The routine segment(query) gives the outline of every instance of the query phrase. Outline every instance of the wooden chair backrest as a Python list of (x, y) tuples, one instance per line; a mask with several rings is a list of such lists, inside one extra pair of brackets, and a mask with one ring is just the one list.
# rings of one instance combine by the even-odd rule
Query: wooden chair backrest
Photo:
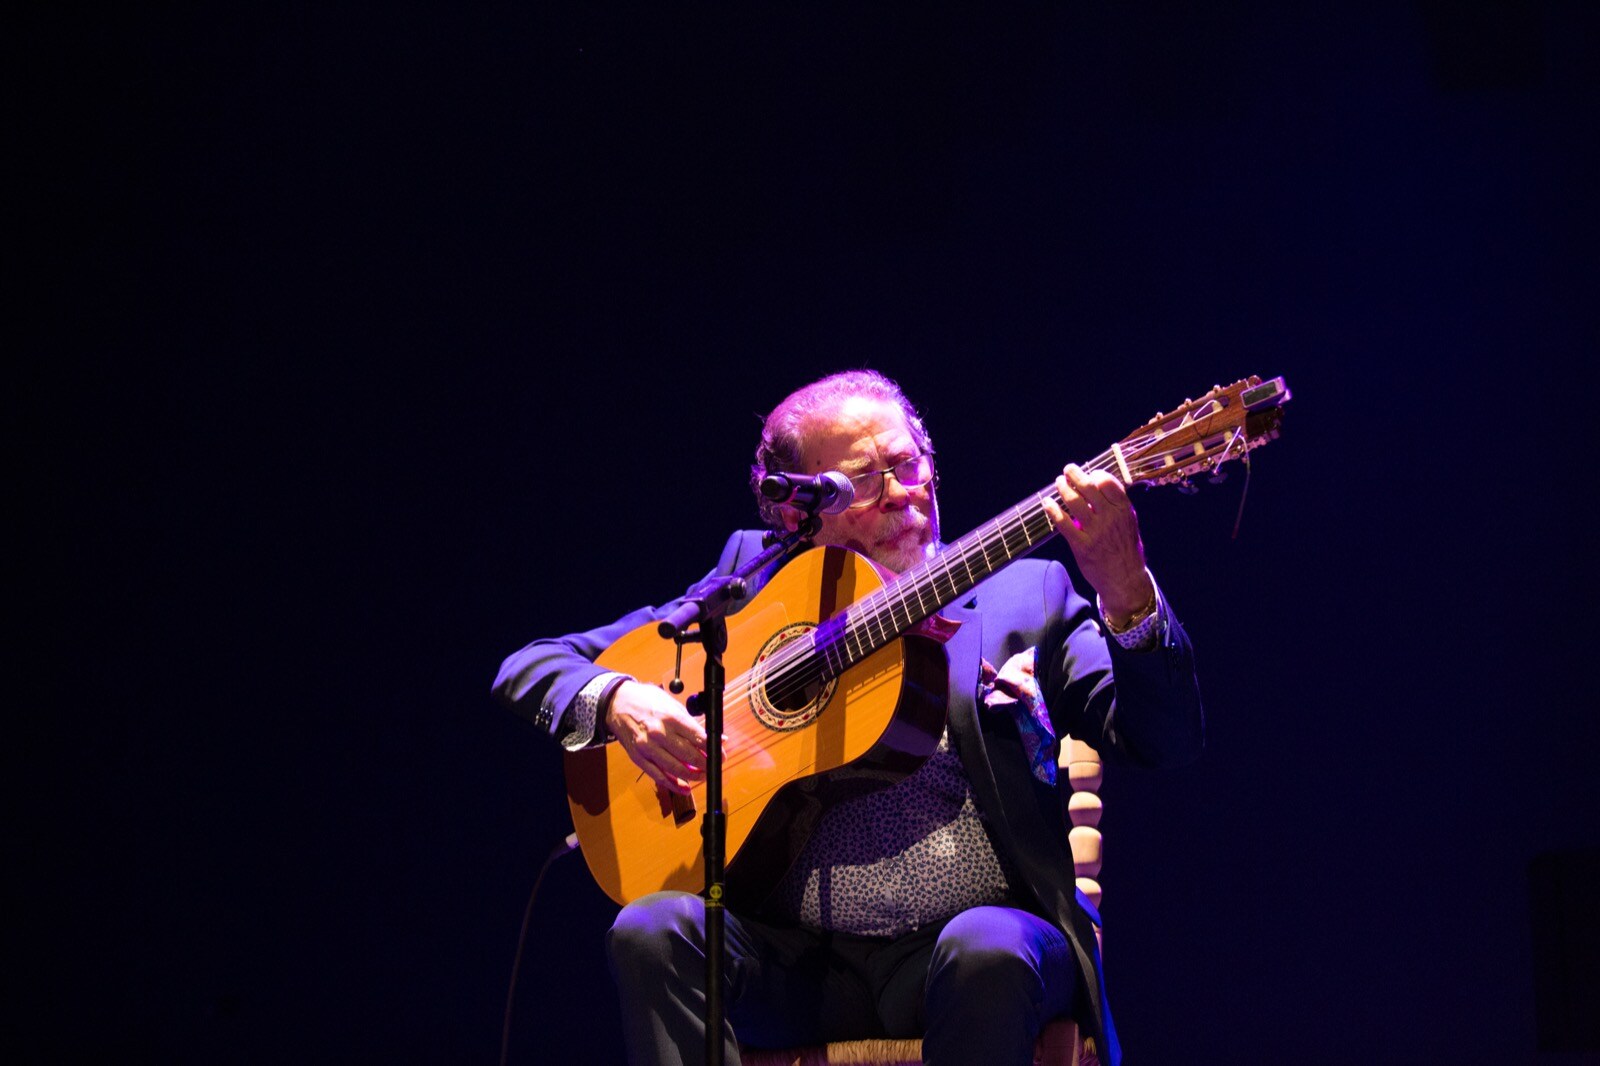
[(1101, 904), (1101, 887), (1099, 881), (1102, 864), (1103, 843), (1099, 825), (1103, 808), (1099, 792), (1103, 779), (1103, 766), (1100, 754), (1090, 745), (1069, 736), (1063, 739), (1057, 765), (1067, 776), (1072, 791), (1067, 799), (1067, 816), (1070, 824), (1069, 841), (1073, 857), (1077, 887), (1098, 910)]

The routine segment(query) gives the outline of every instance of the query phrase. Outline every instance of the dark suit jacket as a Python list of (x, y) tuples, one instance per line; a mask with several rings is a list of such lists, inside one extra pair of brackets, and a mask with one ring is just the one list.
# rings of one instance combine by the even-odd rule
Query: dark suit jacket
[[(948, 729), (994, 844), (1022, 875), (1038, 912), (1067, 932), (1077, 954), (1087, 1006), (1083, 1018), (1107, 1066), (1118, 1063), (1120, 1050), (1107, 1006), (1090, 906), (1076, 890), (1060, 787), (1036, 779), (1015, 717), (979, 706), (980, 662), (985, 659), (997, 667), (1018, 652), (1037, 647), (1036, 676), (1058, 738), (1069, 733), (1109, 756), (1149, 766), (1179, 765), (1194, 760), (1203, 744), (1203, 721), (1190, 644), (1163, 599), (1157, 646), (1133, 653), (1104, 638), (1095, 608), (1073, 589), (1064, 567), (1053, 561), (1020, 560), (998, 571), (940, 614), (961, 625), (945, 644), (949, 667)], [(506, 660), (494, 687), (495, 696), (541, 729), (555, 732), (562, 714), (585, 683), (603, 671), (591, 661), (622, 635), (661, 618), (682, 600), (654, 608), (642, 608), (606, 627), (530, 644)], [(730, 539), (714, 573), (729, 573), (761, 550), (761, 531), (743, 531)]]

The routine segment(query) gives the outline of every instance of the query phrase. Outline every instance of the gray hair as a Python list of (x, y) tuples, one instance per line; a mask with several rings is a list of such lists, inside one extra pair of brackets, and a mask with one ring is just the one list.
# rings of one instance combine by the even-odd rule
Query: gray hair
[(781, 507), (761, 495), (759, 488), (761, 480), (771, 473), (800, 471), (802, 438), (801, 427), (810, 417), (832, 410), (849, 398), (866, 397), (897, 405), (904, 416), (916, 446), (923, 451), (931, 451), (931, 442), (920, 415), (895, 381), (872, 369), (857, 369), (832, 374), (800, 388), (781, 401), (766, 418), (751, 470), (750, 485), (756, 497), (762, 521), (774, 529), (784, 529)]

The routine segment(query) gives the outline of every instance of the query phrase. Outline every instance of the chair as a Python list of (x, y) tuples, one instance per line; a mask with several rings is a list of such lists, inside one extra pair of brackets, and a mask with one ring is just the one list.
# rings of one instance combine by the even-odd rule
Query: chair
[[(1069, 839), (1074, 862), (1077, 887), (1099, 909), (1101, 899), (1100, 875), (1102, 855), (1102, 839), (1098, 826), (1103, 808), (1098, 791), (1102, 781), (1102, 763), (1099, 753), (1089, 745), (1069, 737), (1064, 739), (1058, 762), (1067, 775), (1072, 790), (1067, 805), (1070, 822)], [(876, 1039), (838, 1042), (798, 1049), (740, 1049), (743, 1066), (921, 1066), (921, 1041)], [(1099, 1066), (1092, 1040), (1087, 1039), (1073, 1020), (1064, 1018), (1051, 1021), (1039, 1035), (1035, 1050), (1035, 1066)], [(1096, 927), (1097, 940), (1102, 932)]]

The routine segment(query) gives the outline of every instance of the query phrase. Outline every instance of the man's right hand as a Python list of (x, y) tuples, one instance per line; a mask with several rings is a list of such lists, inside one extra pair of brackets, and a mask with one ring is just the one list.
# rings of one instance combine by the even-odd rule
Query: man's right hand
[(659, 687), (630, 680), (618, 686), (612, 696), (606, 719), (607, 728), (642, 771), (660, 786), (676, 793), (688, 794), (692, 784), (703, 780), (706, 762), (706, 735), (703, 722), (686, 711), (684, 707)]

